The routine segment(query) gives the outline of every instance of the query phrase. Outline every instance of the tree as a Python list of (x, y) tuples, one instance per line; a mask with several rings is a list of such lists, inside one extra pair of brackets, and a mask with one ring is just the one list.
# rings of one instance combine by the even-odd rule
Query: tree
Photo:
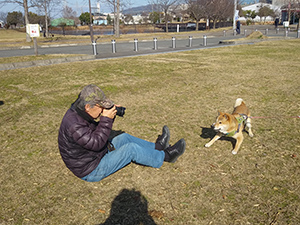
[(160, 7), (164, 14), (164, 20), (166, 28), (166, 32), (168, 32), (168, 22), (170, 18), (170, 15), (169, 17), (171, 7), (173, 7), (173, 10), (175, 10), (177, 5), (178, 4), (180, 0), (158, 0), (157, 3)]
[(78, 19), (76, 11), (74, 11), (71, 7), (65, 6), (62, 11), (62, 17), (66, 19), (70, 19), (75, 21), (75, 24), (78, 24), (79, 23), (79, 19)]
[(274, 17), (275, 15), (275, 14), (274, 10), (270, 9), (268, 6), (263, 6), (262, 4), (257, 14), (260, 18), (261, 21), (263, 17), (264, 19), (264, 23), (265, 21), (267, 16), (269, 16)]
[[(28, 1), (26, 0), (21, 1), (17, 0), (4, 0), (0, 2), (7, 3), (12, 3), (17, 4), (23, 7), (24, 9), (24, 13), (25, 25), (29, 24), (28, 13), (28, 9), (33, 6), (29, 6), (28, 4)], [(28, 33), (26, 31), (26, 40), (27, 42), (31, 42), (31, 39)]]
[(125, 15), (125, 19), (124, 20), (126, 23), (127, 24), (131, 23), (130, 22), (134, 23), (134, 20), (132, 15), (128, 14), (129, 15)]
[(112, 23), (112, 19), (110, 15), (108, 14), (106, 19), (107, 19), (108, 26), (109, 25), (113, 24)]
[(196, 21), (196, 30), (200, 29), (199, 28), (199, 21), (203, 18), (205, 18), (205, 10), (207, 2), (208, 1), (202, 0), (187, 0), (187, 2), (186, 2), (188, 5), (187, 12), (190, 16), (190, 17)]
[(91, 23), (90, 20), (90, 16), (89, 12), (84, 12), (86, 13), (82, 13), (79, 17), (79, 21), (80, 20), (82, 25), (89, 25)]
[(251, 18), (252, 21), (256, 16), (257, 15), (254, 10), (245, 10), (247, 11), (242, 11), (242, 16), (243, 16), (247, 19), (247, 24), (250, 22), (248, 22)]
[(38, 8), (39, 11), (44, 14), (44, 22), (45, 26), (46, 36), (47, 38), (49, 36), (48, 27), (49, 21), (49, 17), (51, 10), (55, 7), (60, 4), (60, 0), (31, 0), (31, 2), (34, 6)]
[(150, 21), (154, 24), (157, 23), (161, 22), (160, 21), (160, 13), (158, 12), (151, 12), (149, 16)]
[(23, 18), (23, 16), (21, 12), (14, 11), (10, 13), (8, 13), (7, 18), (7, 23), (10, 27), (12, 25), (17, 26), (17, 24), (22, 24), (24, 23)]
[(31, 12), (30, 11), (28, 15), (29, 19), (29, 22), (32, 24), (38, 24), (42, 25), (43, 24), (44, 16), (40, 16), (35, 13)]
[[(219, 11), (220, 15), (219, 17), (220, 21), (226, 21), (230, 18), (232, 18), (234, 6), (234, 2), (233, 1), (225, 0), (220, 0), (219, 5), (220, 3), (221, 7), (219, 7)], [(216, 22), (215, 20), (214, 22)], [(215, 23), (214, 24), (215, 26)]]
[(114, 24), (113, 23), (114, 27), (113, 27), (114, 29), (114, 34), (117, 38), (118, 37), (120, 36), (120, 5), (121, 7), (120, 2), (120, 0), (105, 0), (112, 8), (114, 13), (114, 16), (113, 20)]

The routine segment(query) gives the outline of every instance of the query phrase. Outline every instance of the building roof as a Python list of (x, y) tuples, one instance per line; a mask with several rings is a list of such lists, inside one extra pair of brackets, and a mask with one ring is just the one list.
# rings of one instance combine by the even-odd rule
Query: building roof
[(60, 18), (56, 19), (55, 19), (51, 21), (51, 26), (55, 26), (53, 27), (59, 26), (64, 23), (67, 25), (65, 26), (74, 26), (75, 24), (74, 20), (70, 19)]
[(254, 4), (243, 7), (242, 8), (243, 11), (249, 10), (254, 11), (257, 13), (261, 7), (262, 7), (266, 6), (275, 11), (280, 10), (280, 6), (276, 6), (271, 4), (261, 3), (257, 3), (255, 4)]

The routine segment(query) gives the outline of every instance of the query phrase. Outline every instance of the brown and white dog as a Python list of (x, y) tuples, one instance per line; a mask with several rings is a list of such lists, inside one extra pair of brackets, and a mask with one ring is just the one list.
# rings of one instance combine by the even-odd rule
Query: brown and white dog
[(248, 128), (248, 133), (250, 137), (254, 137), (251, 128), (251, 122), (249, 109), (247, 107), (243, 99), (239, 98), (238, 98), (235, 103), (233, 112), (232, 114), (220, 112), (220, 111), (215, 123), (212, 126), (217, 133), (213, 139), (205, 145), (205, 147), (209, 147), (216, 141), (223, 136), (230, 137), (236, 139), (236, 143), (234, 148), (232, 152), (232, 154), (237, 154), (238, 151), (243, 141), (243, 136), (242, 132), (245, 126), (245, 124)]

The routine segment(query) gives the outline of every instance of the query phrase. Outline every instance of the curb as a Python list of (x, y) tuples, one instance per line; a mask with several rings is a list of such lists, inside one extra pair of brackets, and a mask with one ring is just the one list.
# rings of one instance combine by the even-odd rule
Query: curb
[(86, 55), (84, 56), (79, 56), (63, 58), (58, 58), (45, 60), (41, 60), (24, 62), (10, 63), (4, 64), (0, 64), (0, 71), (3, 70), (10, 70), (15, 69), (32, 67), (37, 66), (45, 66), (49, 65), (65, 63), (79, 61), (95, 60), (97, 58), (93, 55)]

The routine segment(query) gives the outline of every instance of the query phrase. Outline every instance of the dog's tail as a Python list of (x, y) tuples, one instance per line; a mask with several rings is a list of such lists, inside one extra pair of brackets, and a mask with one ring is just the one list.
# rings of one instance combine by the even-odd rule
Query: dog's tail
[(240, 98), (236, 99), (236, 101), (234, 107), (235, 108), (239, 106), (244, 102), (245, 103), (243, 99), (241, 98)]

